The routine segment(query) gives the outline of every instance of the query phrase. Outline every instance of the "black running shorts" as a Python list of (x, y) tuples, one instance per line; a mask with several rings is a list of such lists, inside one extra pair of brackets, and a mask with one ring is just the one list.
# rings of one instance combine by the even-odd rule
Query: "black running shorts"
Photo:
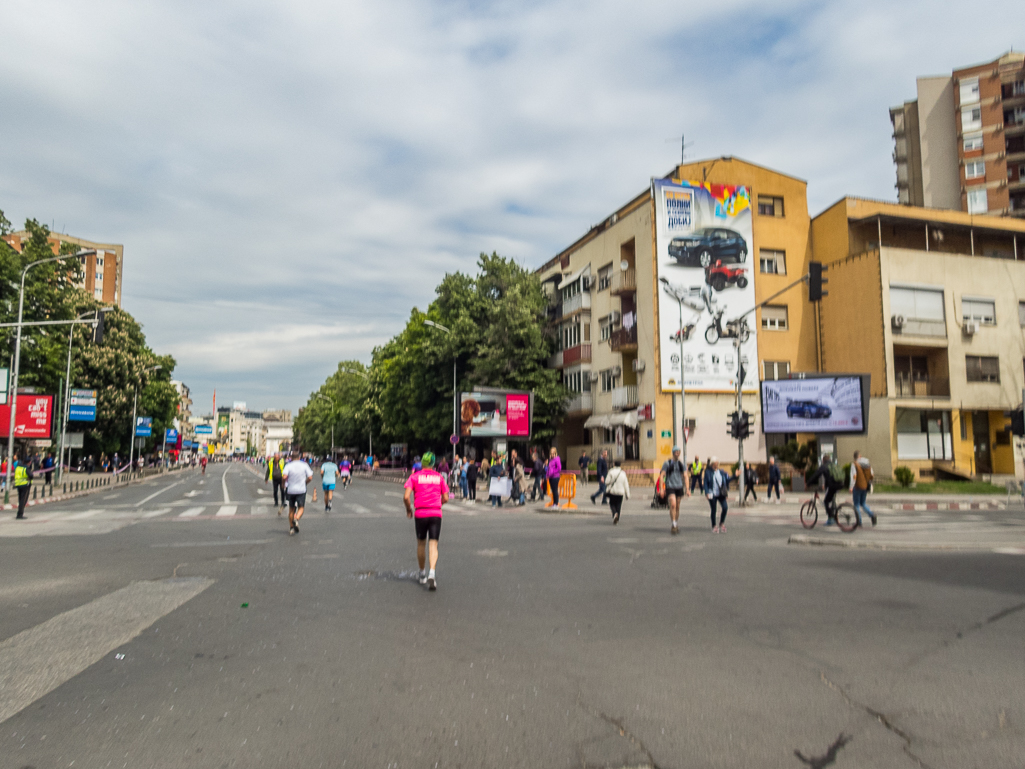
[(415, 517), (416, 536), (418, 541), (422, 541), (427, 539), (436, 540), (440, 540), (440, 532), (442, 520), (442, 516)]
[(296, 494), (291, 493), (287, 494), (289, 507), (296, 509), (305, 507), (306, 494), (305, 492)]
[(668, 487), (667, 485), (666, 492), (667, 496), (671, 495), (675, 496), (679, 499), (684, 497), (684, 489), (681, 487)]

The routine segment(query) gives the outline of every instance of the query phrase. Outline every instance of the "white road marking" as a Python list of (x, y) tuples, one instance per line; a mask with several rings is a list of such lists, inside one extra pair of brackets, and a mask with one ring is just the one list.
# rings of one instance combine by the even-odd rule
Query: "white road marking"
[(84, 605), (61, 614), (0, 643), (0, 723), (6, 720), (97, 662), (114, 649), (128, 643), (148, 627), (213, 584), (214, 580), (202, 578), (180, 578), (153, 582), (136, 582)]
[(216, 516), (221, 517), (234, 516), (237, 511), (237, 506), (233, 505), (224, 505), (217, 511)]
[(170, 508), (164, 508), (154, 510), (143, 514), (142, 518), (151, 518), (159, 516), (164, 514), (170, 511)]
[(331, 559), (340, 557), (338, 553), (329, 553), (327, 554), (312, 554), (303, 556), (304, 559)]
[(271, 508), (267, 505), (254, 505), (251, 507), (250, 514), (252, 516), (264, 515), (269, 514)]
[(170, 484), (148, 496), (135, 504), (136, 507), (140, 507), (157, 496), (174, 487), (183, 483), (185, 479), (180, 480)]
[(194, 507), (185, 511), (177, 517), (182, 518), (194, 517), (198, 516), (206, 509), (203, 507)]
[(93, 517), (101, 513), (106, 512), (105, 510), (89, 510), (79, 513), (70, 515), (64, 518), (65, 521), (80, 520)]
[(267, 539), (251, 540), (231, 540), (230, 538), (225, 540), (190, 542), (164, 543), (151, 544), (150, 547), (157, 548), (172, 547), (170, 548), (213, 546), (226, 546), (255, 545), (268, 544), (271, 540)]
[(230, 464), (229, 467), (225, 469), (224, 473), (222, 476), (222, 480), (223, 500), (225, 504), (229, 504), (231, 500), (230, 500), (227, 488), (226, 481), (226, 477), (230, 468)]
[(355, 503), (350, 503), (348, 506), (352, 508), (357, 514), (367, 514), (371, 511), (367, 508)]

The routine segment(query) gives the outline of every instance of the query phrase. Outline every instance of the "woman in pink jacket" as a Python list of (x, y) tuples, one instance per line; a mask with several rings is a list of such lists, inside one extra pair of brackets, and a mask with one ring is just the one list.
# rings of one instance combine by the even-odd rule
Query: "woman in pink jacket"
[(556, 448), (553, 446), (550, 450), (550, 458), (548, 462), (547, 475), (552, 496), (553, 502), (553, 506), (557, 506), (559, 502), (558, 492), (559, 480), (562, 470), (561, 460), (558, 456)]

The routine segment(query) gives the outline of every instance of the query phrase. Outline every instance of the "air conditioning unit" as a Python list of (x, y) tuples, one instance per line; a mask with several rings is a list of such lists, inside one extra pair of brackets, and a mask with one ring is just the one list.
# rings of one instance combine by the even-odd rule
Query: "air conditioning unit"
[(635, 359), (632, 362), (632, 368), (634, 372), (643, 372), (645, 369), (645, 360)]
[(610, 323), (614, 326), (619, 324), (621, 320), (621, 312), (617, 311), (612, 311), (610, 314)]
[(901, 331), (906, 323), (906, 319), (904, 315), (896, 314), (891, 317), (891, 326), (893, 330), (897, 331)]
[(598, 382), (600, 378), (600, 374), (597, 372), (591, 372), (590, 375), (590, 380), (593, 384), (594, 383)]
[(590, 276), (585, 276), (581, 279), (582, 283), (582, 291), (590, 291), (592, 286), (592, 280)]
[(621, 366), (617, 365), (611, 369), (613, 377), (618, 377), (622, 374), (622, 370)]
[(979, 321), (965, 321), (962, 326), (962, 331), (964, 335), (968, 336), (972, 336), (979, 331)]

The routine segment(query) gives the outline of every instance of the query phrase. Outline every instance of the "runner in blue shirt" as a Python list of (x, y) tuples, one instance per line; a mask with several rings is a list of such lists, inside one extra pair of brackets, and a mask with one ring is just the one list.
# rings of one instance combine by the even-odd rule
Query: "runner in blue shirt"
[(320, 466), (320, 473), (322, 477), (322, 487), (324, 491), (325, 505), (325, 512), (331, 511), (332, 507), (333, 492), (336, 484), (336, 477), (339, 471), (338, 465), (334, 463), (330, 457), (327, 457), (325, 462)]

